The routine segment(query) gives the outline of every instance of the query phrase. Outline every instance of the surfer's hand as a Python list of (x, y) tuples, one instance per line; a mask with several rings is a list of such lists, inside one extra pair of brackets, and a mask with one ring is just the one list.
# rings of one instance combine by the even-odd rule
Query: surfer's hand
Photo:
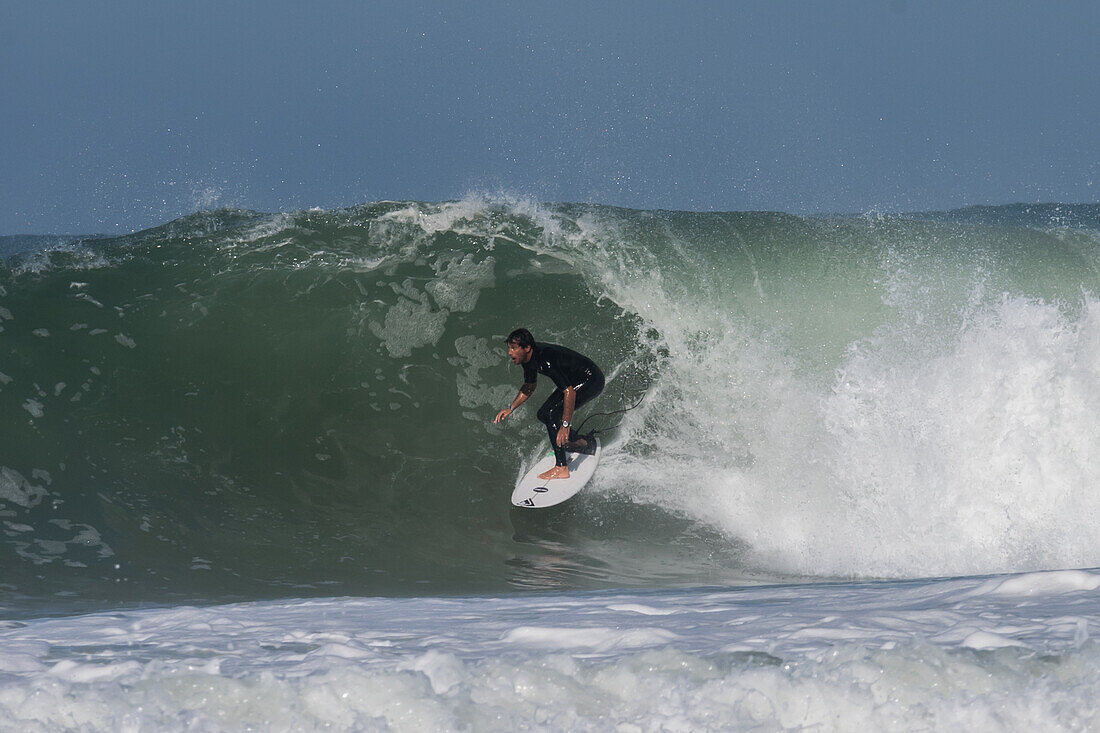
[(498, 413), (493, 422), (496, 424), (500, 422), (509, 415), (510, 415), (513, 410), (510, 408), (506, 408)]
[(556, 445), (560, 447), (564, 446), (569, 439), (570, 429), (564, 426), (559, 429), (556, 438)]

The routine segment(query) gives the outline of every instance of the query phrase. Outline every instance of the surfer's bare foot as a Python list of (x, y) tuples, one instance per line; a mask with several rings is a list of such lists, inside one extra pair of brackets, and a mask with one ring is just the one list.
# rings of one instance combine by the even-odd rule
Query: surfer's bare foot
[(544, 480), (553, 479), (565, 479), (569, 478), (570, 473), (567, 466), (554, 466), (553, 468), (539, 475), (539, 478)]

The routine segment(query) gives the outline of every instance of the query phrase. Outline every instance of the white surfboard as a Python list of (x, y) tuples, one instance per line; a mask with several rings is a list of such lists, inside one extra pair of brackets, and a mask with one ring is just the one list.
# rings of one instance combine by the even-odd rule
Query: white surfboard
[(545, 456), (519, 480), (511, 497), (512, 505), (527, 508), (540, 508), (553, 506), (568, 500), (583, 488), (593, 476), (603, 447), (597, 437), (594, 455), (566, 452), (570, 474), (569, 478), (545, 480), (537, 477), (555, 465), (555, 458), (552, 452)]

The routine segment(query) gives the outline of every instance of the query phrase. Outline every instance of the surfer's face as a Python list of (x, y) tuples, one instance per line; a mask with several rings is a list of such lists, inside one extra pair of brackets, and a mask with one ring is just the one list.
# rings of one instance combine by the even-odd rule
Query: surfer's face
[(508, 351), (508, 355), (514, 364), (526, 364), (530, 359), (533, 351), (532, 347), (521, 347), (515, 343), (507, 342)]

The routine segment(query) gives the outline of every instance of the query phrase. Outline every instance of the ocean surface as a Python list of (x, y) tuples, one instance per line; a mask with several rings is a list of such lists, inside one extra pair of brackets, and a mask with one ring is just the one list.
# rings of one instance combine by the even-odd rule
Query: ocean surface
[[(472, 197), (449, 203), (379, 202), (346, 209), (289, 212), (205, 211), (129, 236), (0, 236), (0, 728), (26, 730), (468, 729), (473, 730), (1087, 730), (1100, 720), (1100, 325), (1100, 204), (1011, 205), (914, 214), (803, 217), (779, 213), (688, 213)], [(608, 377), (604, 394), (577, 414), (604, 437), (604, 458), (590, 487), (560, 508), (526, 512), (508, 503), (514, 482), (547, 448), (534, 413), (549, 384), (500, 426), (490, 421), (515, 396), (522, 373), (507, 360), (502, 339), (516, 326), (594, 357)]]

